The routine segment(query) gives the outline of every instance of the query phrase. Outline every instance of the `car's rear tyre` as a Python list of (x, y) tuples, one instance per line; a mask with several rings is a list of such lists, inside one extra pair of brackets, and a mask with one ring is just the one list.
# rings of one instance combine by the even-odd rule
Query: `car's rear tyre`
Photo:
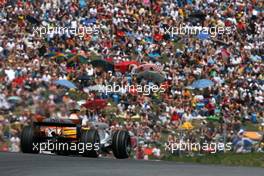
[[(59, 148), (61, 149), (59, 150), (54, 151), (55, 154), (62, 156), (66, 156), (70, 155), (70, 150), (66, 148), (67, 149), (63, 148)], [(67, 143), (68, 146), (71, 146), (69, 145), (71, 144)], [(63, 143), (62, 141), (61, 143)], [(60, 141), (59, 142), (60, 144)]]
[(117, 131), (113, 134), (112, 143), (112, 148), (114, 156), (119, 159), (124, 159), (129, 158), (131, 151), (131, 143), (130, 136), (128, 132), (129, 131), (119, 130), (121, 131)]
[(39, 149), (38, 142), (36, 134), (35, 136), (34, 128), (30, 126), (27, 126), (23, 128), (21, 135), (21, 143), (20, 141), (21, 151), (24, 153), (39, 153)]
[(69, 152), (65, 151), (56, 151), (55, 154), (57, 155), (64, 156), (68, 156), (69, 154)]
[[(97, 158), (99, 155), (100, 138), (100, 137), (97, 130), (93, 129), (90, 130), (82, 132), (81, 141), (82, 142), (84, 143), (84, 149), (85, 147), (84, 153), (81, 154), (86, 157), (90, 157)], [(89, 147), (86, 147), (87, 146)]]

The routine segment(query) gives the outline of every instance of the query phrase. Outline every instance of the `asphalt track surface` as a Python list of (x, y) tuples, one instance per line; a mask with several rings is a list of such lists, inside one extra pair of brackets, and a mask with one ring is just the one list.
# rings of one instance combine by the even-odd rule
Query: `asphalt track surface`
[(130, 159), (124, 160), (101, 158), (94, 159), (92, 158), (87, 158), (76, 156), (61, 156), (41, 154), (35, 155), (37, 154), (8, 153), (0, 153), (0, 175), (3, 176), (264, 176), (264, 169), (260, 168), (232, 167), (209, 165), (188, 164), (162, 161), (139, 161)]

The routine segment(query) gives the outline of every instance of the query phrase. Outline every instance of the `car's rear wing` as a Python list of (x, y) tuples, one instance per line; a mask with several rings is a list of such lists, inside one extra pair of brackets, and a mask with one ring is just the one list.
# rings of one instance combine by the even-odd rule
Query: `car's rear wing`
[(63, 119), (53, 118), (49, 118), (37, 117), (33, 123), (33, 125), (38, 126), (47, 126), (64, 127), (76, 127), (81, 125), (81, 120), (79, 119)]

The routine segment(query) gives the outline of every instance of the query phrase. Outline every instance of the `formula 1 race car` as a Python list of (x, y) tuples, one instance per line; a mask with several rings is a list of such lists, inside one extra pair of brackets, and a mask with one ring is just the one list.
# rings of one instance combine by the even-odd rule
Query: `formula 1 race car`
[(88, 128), (82, 127), (81, 120), (77, 119), (58, 119), (37, 117), (32, 124), (32, 125), (24, 127), (21, 134), (21, 151), (24, 153), (39, 153), (47, 150), (59, 155), (65, 155), (80, 154), (87, 157), (98, 157), (102, 153), (109, 153), (112, 151), (116, 158), (121, 159), (129, 158), (131, 150), (131, 142), (129, 132), (124, 130), (120, 130), (114, 131), (110, 130), (108, 125), (104, 123), (94, 123)]

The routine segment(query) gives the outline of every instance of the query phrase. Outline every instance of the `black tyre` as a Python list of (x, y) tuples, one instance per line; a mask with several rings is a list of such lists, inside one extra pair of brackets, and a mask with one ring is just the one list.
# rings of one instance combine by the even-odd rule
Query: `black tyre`
[(34, 132), (34, 128), (30, 126), (27, 126), (23, 128), (21, 135), (21, 143), (20, 141), (21, 151), (24, 153), (39, 153), (39, 146), (37, 138)]
[[(54, 153), (58, 155), (65, 156), (71, 155), (70, 154), (70, 150), (66, 148), (60, 148), (60, 150), (55, 150)], [(61, 142), (59, 140), (59, 143), (61, 143), (61, 144), (65, 142)], [(71, 144), (67, 143), (68, 146), (71, 146), (69, 145)]]
[(127, 131), (121, 130), (123, 131), (116, 131), (113, 136), (112, 141), (112, 148), (114, 156), (119, 159), (124, 159), (129, 158), (131, 151), (131, 142), (129, 133)]
[(68, 156), (69, 154), (69, 152), (65, 151), (56, 151), (55, 154), (57, 155), (64, 156)]
[[(86, 157), (91, 157), (95, 158), (99, 156), (99, 150), (100, 142), (100, 138), (97, 130), (91, 129), (92, 130), (84, 131), (82, 132), (81, 141), (82, 142), (84, 143), (84, 148), (85, 148), (84, 153), (81, 154)], [(86, 147), (87, 145), (88, 147), (87, 149)]]

